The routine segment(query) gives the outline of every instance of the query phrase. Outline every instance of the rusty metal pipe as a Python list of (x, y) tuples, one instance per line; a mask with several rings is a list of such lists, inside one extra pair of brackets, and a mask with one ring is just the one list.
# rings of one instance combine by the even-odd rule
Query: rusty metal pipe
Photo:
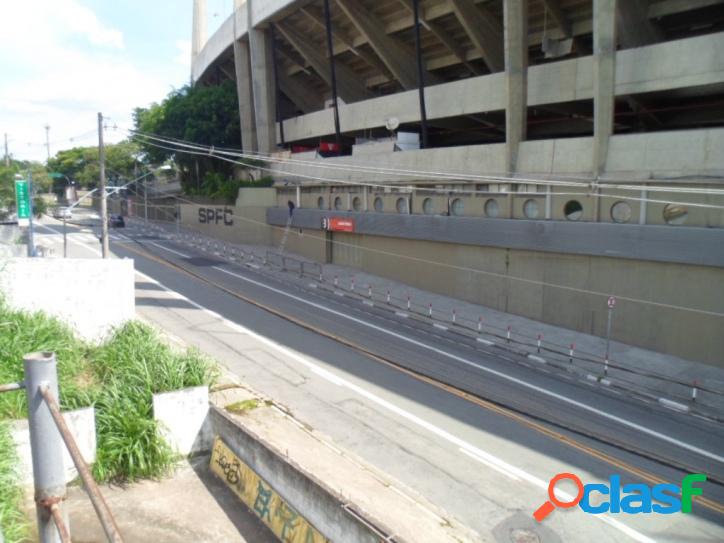
[(16, 383), (11, 383), (0, 385), (0, 393), (21, 390), (25, 388), (25, 383), (21, 381), (22, 382)]
[(113, 515), (104, 499), (96, 482), (93, 478), (87, 465), (62, 415), (57, 401), (47, 386), (40, 385), (39, 390), (48, 407), (56, 425), (84, 484), (94, 508), (109, 541), (113, 543), (122, 543), (123, 541)]
[(58, 504), (55, 503), (49, 507), (51, 515), (54, 521), (61, 539), (61, 543), (72, 543), (69, 531), (65, 523)]

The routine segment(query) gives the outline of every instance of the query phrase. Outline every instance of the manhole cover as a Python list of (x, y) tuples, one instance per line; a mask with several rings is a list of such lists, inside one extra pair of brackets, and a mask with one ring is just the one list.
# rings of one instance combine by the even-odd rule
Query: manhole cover
[(510, 532), (510, 537), (511, 543), (540, 543), (540, 537), (534, 532), (530, 530), (524, 529), (512, 529)]

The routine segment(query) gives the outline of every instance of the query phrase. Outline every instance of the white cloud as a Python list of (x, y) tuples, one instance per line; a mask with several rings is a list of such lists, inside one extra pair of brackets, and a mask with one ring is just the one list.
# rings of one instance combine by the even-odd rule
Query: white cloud
[[(109, 125), (130, 126), (132, 109), (162, 99), (171, 88), (162, 79), (178, 69), (169, 67), (141, 68), (134, 62), (124, 45), (124, 37), (121, 31), (103, 22), (79, 0), (24, 0), (20, 1), (3, 1), (3, 15), (0, 21), (0, 64), (3, 68), (3, 76), (0, 80), (0, 132), (7, 132), (11, 139), (11, 152), (17, 157), (44, 160), (47, 153), (42, 145), (27, 146), (27, 142), (42, 143), (45, 139), (44, 124), (51, 125), (51, 152), (77, 145), (93, 145), (97, 141), (92, 134), (98, 111), (111, 118)], [(108, 134), (108, 141), (122, 140), (125, 134), (120, 132)], [(85, 139), (69, 142), (69, 138), (84, 133), (89, 135)], [(180, 41), (176, 45), (181, 51), (186, 45)], [(188, 66), (191, 52), (185, 59)]]

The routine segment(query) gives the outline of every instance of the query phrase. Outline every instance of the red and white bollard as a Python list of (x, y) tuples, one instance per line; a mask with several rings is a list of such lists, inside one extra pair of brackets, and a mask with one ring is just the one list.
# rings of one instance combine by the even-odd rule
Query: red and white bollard
[(692, 390), (692, 394), (691, 401), (694, 402), (696, 401), (697, 397), (697, 381), (694, 381), (693, 384)]
[(388, 304), (390, 303), (391, 297), (390, 292), (391, 291), (387, 290), (387, 294), (386, 299)]
[(351, 291), (354, 291), (355, 289), (355, 281), (354, 276), (351, 280)]
[(456, 311), (457, 310), (453, 309), (452, 314), (452, 323), (455, 324), (456, 322)]
[(511, 337), (511, 328), (513, 328), (509, 325), (508, 324), (507, 331), (507, 342), (510, 343)]
[(429, 317), (432, 318), (432, 305), (430, 302), (429, 307)]
[(570, 344), (569, 357), (569, 363), (571, 364), (573, 363), (573, 359), (575, 346), (574, 342)]
[(537, 339), (537, 353), (540, 353), (541, 351), (541, 345), (542, 335), (540, 334), (538, 334)]
[(482, 327), (483, 317), (479, 317), (477, 328), (477, 329), (479, 333), (482, 331)]
[(334, 286), (337, 287), (338, 285), (338, 277), (339, 276), (335, 275), (334, 280)]
[(368, 296), (371, 300), (372, 296), (372, 286), (370, 285), (368, 285)]
[(411, 308), (411, 302), (409, 294), (407, 297), (407, 306), (408, 312)]

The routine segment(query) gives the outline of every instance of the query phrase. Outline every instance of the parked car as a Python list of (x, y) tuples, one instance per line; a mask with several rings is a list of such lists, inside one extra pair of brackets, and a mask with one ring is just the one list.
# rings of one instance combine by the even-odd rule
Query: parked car
[(124, 218), (120, 215), (119, 215), (114, 214), (109, 216), (109, 226), (118, 228), (121, 227), (125, 227), (125, 223)]
[(53, 211), (53, 218), (61, 220), (65, 219), (66, 220), (72, 219), (72, 212), (70, 208), (66, 207), (56, 207)]

